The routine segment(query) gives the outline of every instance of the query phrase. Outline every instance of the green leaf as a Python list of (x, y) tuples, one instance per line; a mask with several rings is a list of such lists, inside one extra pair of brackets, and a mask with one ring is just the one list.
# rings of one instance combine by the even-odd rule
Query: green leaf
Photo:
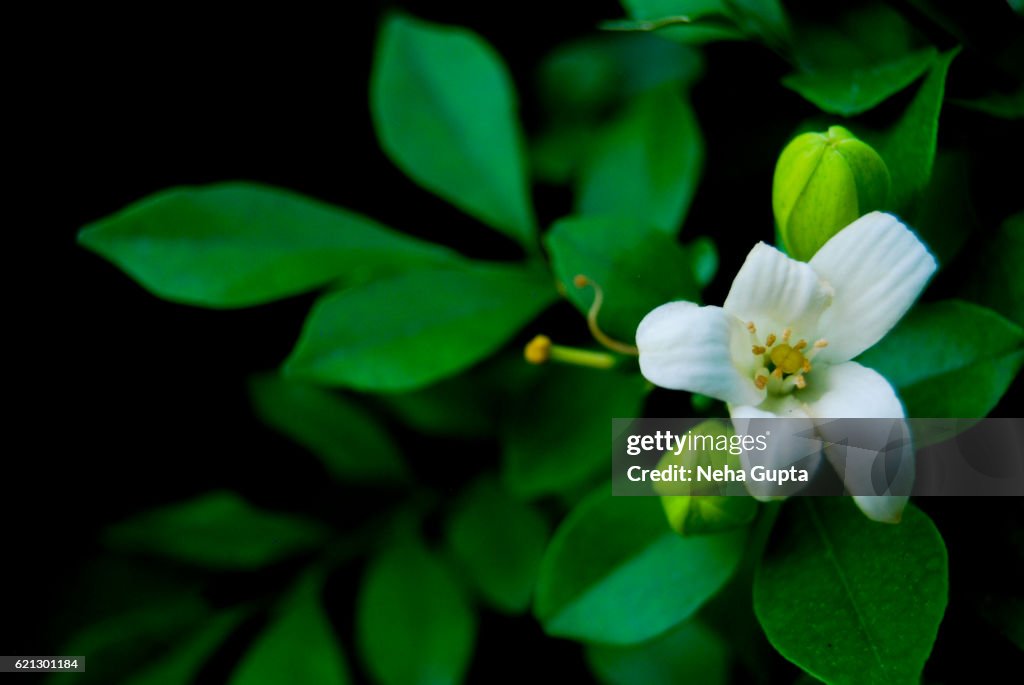
[(674, 685), (691, 681), (703, 685), (726, 685), (729, 673), (728, 652), (722, 641), (715, 633), (696, 621), (688, 621), (660, 637), (640, 645), (623, 647), (602, 645), (587, 645), (586, 654), (588, 663), (601, 682), (607, 685)]
[(791, 40), (789, 22), (780, 0), (724, 0), (724, 5), (739, 28), (748, 34), (760, 37), (764, 43), (773, 49), (780, 52), (786, 50)]
[(910, 223), (943, 267), (949, 264), (960, 251), (971, 234), (975, 232), (978, 222), (970, 195), (970, 176), (967, 155), (962, 151), (942, 150), (937, 154), (931, 179), (924, 191), (916, 212)]
[(594, 290), (589, 287), (580, 288), (573, 283), (576, 275), (584, 275), (603, 289), (605, 298), (600, 314), (600, 325), (614, 337), (629, 341), (633, 339), (640, 320), (654, 308), (671, 300), (700, 300), (695, 274), (696, 267), (694, 258), (670, 236), (632, 217), (591, 216), (567, 218), (557, 222), (546, 237), (546, 243), (551, 256), (553, 270), (561, 282), (570, 301), (584, 314), (588, 311), (594, 298)]
[(946, 78), (951, 62), (959, 52), (957, 48), (939, 55), (908, 106), (898, 121), (883, 134), (868, 139), (879, 152), (887, 164), (892, 180), (892, 187), (888, 205), (897, 210), (902, 210), (911, 205), (930, 181), (936, 152), (939, 117), (944, 94)]
[(906, 407), (908, 416), (918, 418), (978, 418), (986, 416), (1006, 391), (1024, 362), (1024, 330), (990, 310), (957, 299), (917, 306), (879, 343), (859, 357), (858, 361), (878, 371), (896, 387)]
[(321, 525), (290, 515), (266, 512), (252, 507), (234, 492), (216, 490), (191, 500), (148, 512), (114, 525), (106, 531), (105, 540), (112, 548), (167, 557), (189, 563), (224, 569), (250, 569), (267, 565), (318, 546), (326, 540), (327, 532)]
[(235, 670), (230, 681), (231, 685), (274, 685), (280, 683), (289, 683), (295, 685), (342, 685), (351, 682), (346, 661), (323, 606), (321, 595), (324, 579), (322, 571), (317, 570), (303, 576), (289, 595), (285, 598), (271, 622), (252, 645)]
[(972, 277), (966, 284), (964, 290), (966, 296), (994, 309), (1019, 325), (1024, 326), (1024, 280), (1021, 276), (1021, 266), (1024, 262), (1024, 211), (1008, 218), (988, 243), (974, 256)]
[(696, 189), (700, 177), (704, 151), (702, 137), (693, 111), (674, 86), (666, 86), (648, 92), (636, 98), (619, 118), (608, 126), (595, 143), (591, 154), (581, 170), (577, 192), (577, 209), (580, 214), (627, 216), (646, 222), (671, 235), (679, 231)]
[(612, 418), (638, 416), (648, 390), (645, 382), (638, 374), (549, 365), (538, 381), (509, 403), (509, 409), (503, 419), (501, 432), (503, 448), (502, 478), (505, 485), (515, 494), (530, 497), (566, 491), (591, 479), (599, 473), (608, 473), (611, 466), (610, 422)]
[(666, 18), (685, 16), (691, 19), (690, 23), (658, 29), (658, 36), (686, 43), (697, 44), (720, 40), (744, 40), (745, 34), (736, 27), (724, 0), (620, 0), (629, 17), (646, 23), (657, 22)]
[(313, 386), (287, 380), (277, 375), (267, 375), (252, 378), (250, 384), (250, 395), (257, 413), (263, 421), (315, 454), (340, 482), (394, 482), (406, 479), (407, 470), (395, 445), (387, 432), (372, 415), (344, 396)]
[(906, 508), (902, 522), (896, 525), (873, 523), (860, 513), (850, 499), (817, 497), (791, 502), (782, 512), (754, 581), (754, 607), (769, 640), (783, 656), (815, 676), (833, 685), (849, 683), (856, 685), (918, 683), (924, 663), (928, 657), (947, 603), (948, 583), (947, 555), (941, 536), (927, 516), (912, 506)]
[(839, 70), (799, 72), (786, 76), (782, 81), (785, 86), (798, 93), (825, 112), (845, 116), (853, 116), (873, 108), (911, 84), (934, 63), (937, 53), (933, 47), (907, 54), (885, 63)]
[(460, 589), (446, 568), (417, 541), (403, 540), (384, 552), (368, 569), (359, 593), (356, 620), (357, 637), (366, 664), (374, 678), (385, 685), (402, 685), (424, 683), (444, 684), (461, 682), (471, 658), (476, 626), (475, 617)]
[(462, 497), (448, 522), (447, 531), (448, 545), (474, 585), (486, 601), (499, 610), (508, 613), (521, 613), (528, 608), (549, 532), (545, 519), (533, 507), (514, 498), (495, 482), (488, 479), (478, 483)]
[(118, 681), (130, 685), (186, 685), (196, 682), (201, 668), (239, 623), (246, 613), (243, 609), (236, 609), (220, 613), (204, 624), (197, 632), (155, 659), (139, 673), (125, 679), (119, 677)]
[[(124, 680), (126, 675), (143, 672), (147, 666), (169, 652), (190, 633), (200, 633), (202, 625), (211, 623), (215, 616), (197, 592), (167, 589), (154, 599), (137, 598), (141, 601), (128, 609), (106, 614), (78, 631), (62, 648), (62, 654), (87, 656), (87, 672), (73, 676), (81, 685), (104, 684)], [(122, 587), (108, 588), (107, 597), (114, 601), (121, 599), (121, 593), (131, 594), (136, 590), (137, 576), (127, 577)], [(56, 685), (68, 682), (70, 676), (55, 674), (47, 681)]]
[(710, 284), (718, 270), (719, 260), (717, 249), (712, 239), (705, 236), (700, 236), (686, 246), (692, 257), (694, 268), (694, 276), (697, 286), (702, 289)]
[(970, 100), (960, 99), (949, 100), (959, 106), (981, 112), (993, 117), (1005, 119), (1024, 119), (1024, 86), (1015, 92), (1009, 93), (996, 93)]
[(78, 236), (79, 243), (109, 260), (157, 296), (177, 302), (215, 308), (251, 306), (304, 292), (332, 282), (352, 283), (415, 266), (452, 264), (458, 258), (449, 250), (405, 236), (357, 214), (283, 190), (249, 183), (227, 183), (198, 187), (182, 187), (160, 192), (84, 228)]
[(299, 340), (284, 366), (288, 376), (314, 382), (374, 391), (403, 391), (419, 388), (454, 374), (495, 352), (503, 343), (551, 303), (556, 294), (542, 274), (513, 267), (479, 266), (457, 270), (419, 271), (326, 295), (316, 303), (305, 324)]
[(371, 102), (373, 121), (382, 146), (391, 159), (417, 183), (532, 249), (536, 229), (531, 207), (520, 131), (516, 116), (517, 104), (512, 80), (497, 54), (484, 40), (466, 29), (432, 24), (398, 14), (389, 17), (382, 28), (371, 78)]
[(612, 497), (604, 487), (575, 508), (557, 530), (544, 557), (534, 605), (535, 614), (550, 635), (609, 644), (633, 644), (652, 639), (686, 619), (720, 589), (734, 571), (741, 557), (746, 530), (688, 538), (679, 537), (667, 526), (657, 500), (647, 497)]

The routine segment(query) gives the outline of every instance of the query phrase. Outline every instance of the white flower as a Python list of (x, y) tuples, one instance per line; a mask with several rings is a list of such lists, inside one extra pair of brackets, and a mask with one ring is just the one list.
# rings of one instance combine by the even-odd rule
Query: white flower
[[(905, 419), (904, 409), (893, 388), (879, 373), (850, 360), (878, 342), (910, 308), (936, 269), (936, 262), (922, 242), (895, 217), (875, 211), (860, 218), (832, 237), (807, 264), (791, 259), (764, 242), (754, 246), (736, 276), (723, 306), (698, 306), (689, 302), (670, 302), (651, 311), (640, 323), (636, 335), (640, 368), (645, 377), (658, 386), (704, 394), (727, 402), (736, 430), (742, 432), (751, 420), (781, 417), (793, 419), (789, 436), (810, 431), (827, 440), (842, 441), (829, 434), (829, 419), (858, 418)], [(799, 460), (815, 469), (822, 459), (820, 453), (808, 455), (807, 439), (771, 440), (771, 453), (758, 458), (770, 468), (787, 468)], [(906, 496), (855, 496), (856, 503), (871, 519), (898, 521)], [(863, 478), (864, 468), (849, 463), (854, 454), (825, 449), (833, 466)]]

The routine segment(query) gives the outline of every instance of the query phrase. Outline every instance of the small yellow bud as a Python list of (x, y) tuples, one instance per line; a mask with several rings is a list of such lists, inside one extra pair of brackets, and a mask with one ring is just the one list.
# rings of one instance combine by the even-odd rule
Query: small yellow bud
[(542, 335), (537, 335), (524, 347), (524, 357), (527, 362), (537, 365), (545, 363), (549, 360), (551, 351), (552, 343), (549, 337)]

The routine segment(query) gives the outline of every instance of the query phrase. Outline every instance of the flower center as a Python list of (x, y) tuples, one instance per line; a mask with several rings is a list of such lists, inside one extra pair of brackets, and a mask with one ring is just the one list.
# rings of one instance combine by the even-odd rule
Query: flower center
[(759, 362), (754, 374), (754, 383), (758, 389), (767, 389), (774, 394), (784, 394), (806, 387), (807, 383), (805, 376), (811, 372), (813, 368), (811, 361), (818, 351), (828, 345), (826, 339), (820, 339), (808, 348), (807, 340), (801, 339), (791, 343), (793, 329), (787, 328), (782, 332), (781, 340), (774, 332), (768, 334), (763, 343), (758, 336), (754, 322), (748, 322), (747, 328), (751, 335), (752, 345), (752, 352)]

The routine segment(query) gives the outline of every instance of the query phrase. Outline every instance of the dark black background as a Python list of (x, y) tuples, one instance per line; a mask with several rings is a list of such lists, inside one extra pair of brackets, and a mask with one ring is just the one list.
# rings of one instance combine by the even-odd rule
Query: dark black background
[[(63, 628), (81, 619), (65, 595), (98, 552), (97, 534), (109, 521), (218, 486), (236, 488), (258, 504), (319, 514), (340, 524), (359, 517), (360, 497), (339, 497), (313, 461), (254, 421), (244, 385), (251, 372), (274, 368), (288, 353), (313, 296), (241, 311), (209, 311), (166, 303), (148, 294), (109, 264), (74, 245), (78, 228), (160, 188), (228, 179), (250, 179), (285, 186), (375, 217), (388, 225), (449, 244), (475, 257), (515, 258), (515, 247), (412, 184), (381, 153), (373, 133), (365, 97), (381, 3), (347, 3), (326, 15), (248, 8), (231, 17), (170, 5), (139, 15), (60, 14), (13, 25), (31, 37), (10, 63), (24, 124), (7, 132), (26, 159), (14, 171), (27, 188), (13, 203), (28, 205), (24, 215), (9, 226), (6, 254), (8, 376), (0, 526), (6, 582), (0, 597), (0, 654), (54, 654)], [(707, 76), (693, 95), (707, 143), (706, 175), (686, 229), (690, 236), (725, 229), (736, 244), (771, 238), (770, 184), (775, 157), (795, 124), (816, 111), (777, 83), (789, 67), (776, 56), (749, 43), (708, 46)], [(939, 681), (954, 681), (961, 668), (1021, 667), (1020, 653), (977, 617), (974, 606), (992, 592), (1019, 591), (1022, 508), (1019, 501), (937, 500), (920, 502), (945, 534), (951, 557), (952, 603), (928, 673)], [(591, 33), (599, 20), (622, 16), (617, 2), (523, 2), (499, 10), (487, 3), (407, 2), (403, 6), (430, 20), (471, 26), (495, 46), (513, 70), (528, 130), (540, 123), (533, 78), (540, 57), (566, 39)], [(542, 638), (534, 625), (486, 614), (473, 668), (473, 679), (583, 673), (576, 646)], [(976, 169), (1019, 157), (1020, 126), (953, 109), (943, 114), (942, 143), (968, 146)], [(1013, 173), (989, 175), (971, 191), (984, 226), (992, 227), (1021, 204)], [(534, 189), (542, 224), (568, 212), (572, 201), (565, 189)], [(707, 299), (719, 302), (743, 254), (723, 249), (721, 272)], [(338, 614), (348, 611), (355, 569), (331, 587)], [(966, 52), (950, 74), (950, 89), (970, 92), (977, 83), (956, 81), (977, 58)], [(1019, 415), (1020, 381), (995, 414)], [(957, 289), (955, 265), (930, 296), (946, 296)], [(963, 19), (1005, 37), (992, 15)], [(947, 47), (951, 37), (934, 28), (935, 39)]]

